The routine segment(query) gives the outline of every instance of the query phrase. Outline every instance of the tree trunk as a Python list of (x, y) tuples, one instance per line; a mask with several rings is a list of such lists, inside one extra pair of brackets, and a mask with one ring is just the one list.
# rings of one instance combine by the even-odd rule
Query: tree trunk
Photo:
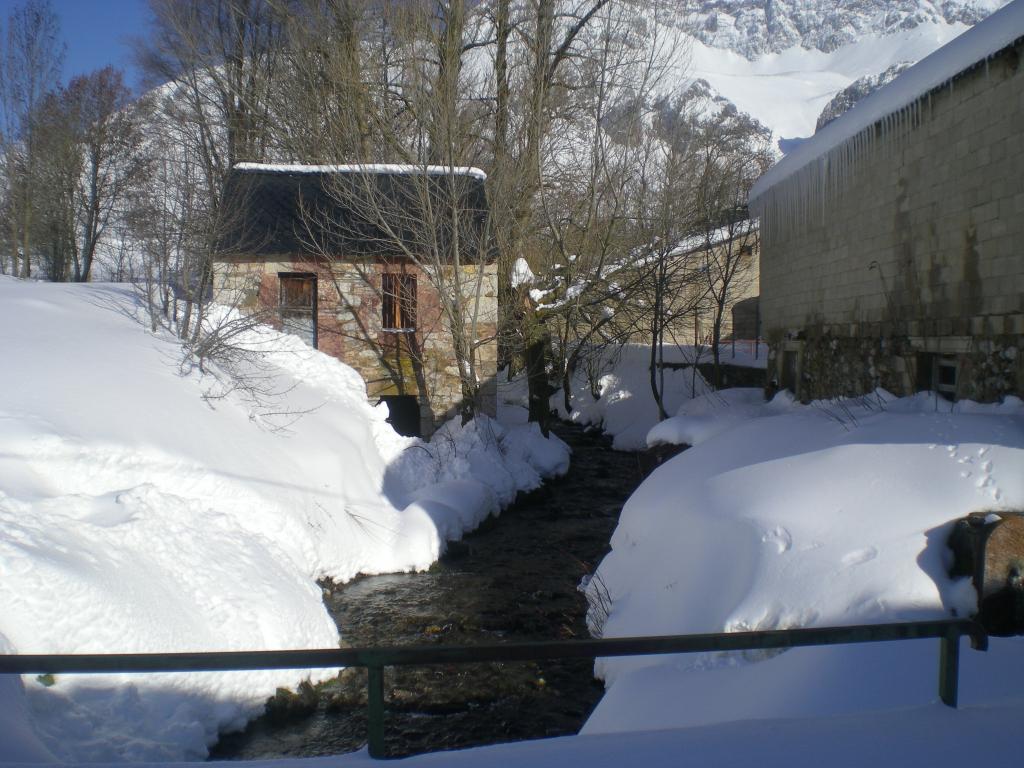
[(546, 369), (550, 339), (542, 324), (534, 333), (532, 339), (526, 348), (526, 363), (529, 405), (529, 421), (538, 423), (544, 437), (549, 437), (550, 409), (550, 388)]

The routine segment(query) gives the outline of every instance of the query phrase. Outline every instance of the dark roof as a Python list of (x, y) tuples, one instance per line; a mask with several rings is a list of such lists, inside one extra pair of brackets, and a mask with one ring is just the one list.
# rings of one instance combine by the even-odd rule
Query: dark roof
[[(313, 255), (343, 258), (364, 257), (400, 258), (404, 247), (417, 251), (424, 258), (431, 258), (425, 251), (424, 240), (433, 241), (442, 250), (459, 241), (467, 258), (466, 248), (478, 248), (486, 207), (483, 174), (475, 169), (455, 169), (455, 173), (439, 173), (437, 169), (393, 166), (366, 166), (357, 171), (350, 166), (265, 166), (243, 163), (229, 171), (224, 194), (224, 232), (218, 248), (223, 255), (238, 254), (258, 256)], [(452, 238), (451, 200), (457, 200), (460, 239)]]

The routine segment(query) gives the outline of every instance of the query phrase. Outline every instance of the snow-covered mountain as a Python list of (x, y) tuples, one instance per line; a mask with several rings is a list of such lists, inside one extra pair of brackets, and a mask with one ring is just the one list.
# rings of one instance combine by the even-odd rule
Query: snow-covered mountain
[(820, 129), (849, 109), (862, 99), (890, 82), (911, 66), (912, 62), (899, 62), (880, 73), (872, 75), (866, 75), (858, 79), (841, 91), (828, 103), (819, 116), (816, 125), (816, 131)]
[(695, 37), (709, 47), (731, 50), (752, 61), (767, 53), (779, 53), (796, 46), (829, 53), (868, 36), (890, 35), (911, 30), (923, 24), (952, 24), (973, 25), (1004, 4), (1007, 0), (848, 0), (842, 3), (831, 0), (704, 0), (689, 19)]
[[(833, 0), (705, 0), (680, 20), (691, 39), (690, 76), (705, 80), (713, 91), (773, 130), (777, 140), (813, 135), (820, 116), (830, 120), (887, 80), (883, 73), (897, 66), (917, 62), (1005, 4), (1008, 0), (850, 0), (840, 3)], [(830, 104), (841, 91), (847, 94), (834, 104)]]

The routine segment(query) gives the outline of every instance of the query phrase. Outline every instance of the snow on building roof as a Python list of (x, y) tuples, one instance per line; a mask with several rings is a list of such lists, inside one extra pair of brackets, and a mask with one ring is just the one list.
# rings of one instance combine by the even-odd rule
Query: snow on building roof
[(274, 173), (353, 173), (408, 174), (423, 173), (430, 175), (445, 175), (449, 174), (470, 176), (482, 180), (486, 180), (486, 173), (479, 168), (467, 166), (451, 166), (404, 164), (280, 164), (241, 162), (234, 165), (235, 169), (243, 171), (254, 171)]
[(853, 138), (866, 128), (907, 107), (934, 89), (950, 81), (958, 74), (988, 59), (1024, 36), (1024, 0), (1015, 0), (916, 64), (890, 83), (864, 99), (847, 112), (801, 143), (760, 178), (749, 193), (749, 200), (755, 214), (760, 214), (762, 205), (757, 202), (766, 192)]

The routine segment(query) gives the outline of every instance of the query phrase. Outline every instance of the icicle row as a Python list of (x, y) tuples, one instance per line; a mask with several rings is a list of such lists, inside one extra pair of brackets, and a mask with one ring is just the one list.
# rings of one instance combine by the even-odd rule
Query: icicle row
[(857, 179), (860, 169), (874, 157), (888, 161), (908, 146), (913, 133), (934, 116), (931, 91), (913, 102), (887, 115), (826, 152), (764, 193), (758, 204), (763, 240), (768, 244), (795, 231), (807, 231), (813, 222), (824, 224), (830, 204), (837, 202)]

